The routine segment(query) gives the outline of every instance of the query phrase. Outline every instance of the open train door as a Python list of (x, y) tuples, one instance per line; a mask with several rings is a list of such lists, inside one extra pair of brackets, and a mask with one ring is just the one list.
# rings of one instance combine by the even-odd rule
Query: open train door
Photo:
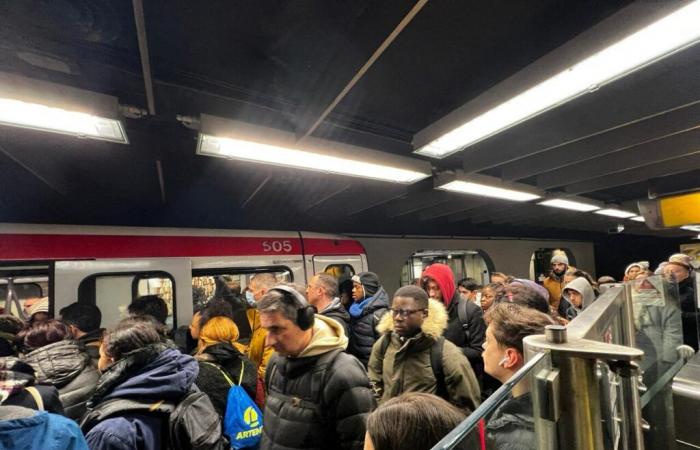
[(55, 261), (55, 312), (75, 301), (96, 304), (102, 312), (102, 327), (112, 326), (127, 315), (126, 310), (133, 299), (145, 295), (158, 295), (166, 301), (169, 310), (168, 327), (175, 327), (189, 324), (193, 308), (191, 283), (192, 275), (190, 258), (157, 258), (155, 259), (110, 259), (62, 261)]

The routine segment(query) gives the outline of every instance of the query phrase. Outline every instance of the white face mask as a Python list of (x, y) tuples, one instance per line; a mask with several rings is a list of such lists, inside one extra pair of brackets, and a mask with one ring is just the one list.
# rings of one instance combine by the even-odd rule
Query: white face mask
[(506, 355), (499, 361), (498, 365), (502, 367), (506, 367), (504, 365), (508, 360), (508, 356)]
[(255, 297), (252, 291), (246, 291), (245, 295), (247, 303), (251, 306), (255, 306), (256, 304)]
[(656, 306), (661, 307), (665, 306), (665, 301), (663, 295), (654, 289), (641, 289), (638, 291), (632, 293), (632, 297), (635, 307), (640, 306)]

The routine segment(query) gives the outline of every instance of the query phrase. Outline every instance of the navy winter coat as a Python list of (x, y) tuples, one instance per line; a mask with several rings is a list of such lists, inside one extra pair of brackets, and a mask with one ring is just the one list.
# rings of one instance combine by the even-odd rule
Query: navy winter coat
[[(176, 403), (190, 390), (198, 374), (199, 366), (195, 359), (190, 356), (181, 354), (178, 350), (158, 345), (146, 347), (117, 362), (102, 375), (95, 394), (88, 404), (88, 409), (112, 398), (130, 398), (142, 401), (154, 400), (163, 400)], [(111, 417), (98, 423), (85, 436), (91, 450), (129, 450), (133, 449), (160, 450), (162, 446), (161, 430), (164, 428), (160, 418), (152, 415), (137, 413), (128, 413), (123, 415)]]

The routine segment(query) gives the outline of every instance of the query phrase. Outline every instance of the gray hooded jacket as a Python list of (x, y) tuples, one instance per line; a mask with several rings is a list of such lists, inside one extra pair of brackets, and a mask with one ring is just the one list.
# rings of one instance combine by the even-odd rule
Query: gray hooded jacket
[[(570, 306), (567, 311), (567, 318), (572, 319), (578, 315), (583, 310), (595, 301), (595, 295), (592, 287), (586, 279), (582, 277), (579, 277), (568, 283), (564, 288), (563, 297), (569, 302)], [(583, 298), (582, 303), (580, 307), (576, 307), (571, 300), (567, 291), (572, 290), (581, 294)]]

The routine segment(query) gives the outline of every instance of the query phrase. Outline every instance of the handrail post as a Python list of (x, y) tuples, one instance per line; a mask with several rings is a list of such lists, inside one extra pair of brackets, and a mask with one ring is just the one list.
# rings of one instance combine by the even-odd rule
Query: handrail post
[(582, 339), (567, 340), (565, 327), (557, 325), (548, 325), (544, 335), (527, 336), (524, 340), (526, 349), (549, 351), (551, 359), (552, 370), (544, 370), (537, 374), (537, 381), (534, 385), (535, 412), (539, 430), (545, 429), (550, 431), (551, 436), (538, 436), (538, 442), (548, 448), (555, 448), (571, 450), (597, 450), (603, 448), (603, 429), (601, 417), (600, 395), (596, 367), (598, 359), (608, 362), (616, 369), (631, 367), (630, 361), (641, 359), (643, 352), (635, 348)]

